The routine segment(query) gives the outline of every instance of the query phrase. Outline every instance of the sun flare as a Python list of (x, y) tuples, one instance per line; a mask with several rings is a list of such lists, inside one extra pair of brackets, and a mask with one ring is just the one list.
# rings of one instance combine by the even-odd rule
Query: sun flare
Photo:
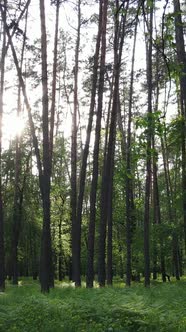
[(24, 129), (25, 125), (25, 119), (23, 116), (19, 116), (11, 114), (11, 115), (4, 117), (3, 126), (3, 135), (5, 138), (10, 140), (15, 138), (18, 134), (19, 137), (22, 133)]

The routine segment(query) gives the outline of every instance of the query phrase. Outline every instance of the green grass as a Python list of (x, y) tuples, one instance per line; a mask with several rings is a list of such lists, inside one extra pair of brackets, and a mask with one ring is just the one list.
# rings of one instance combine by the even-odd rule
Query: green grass
[(164, 284), (160, 283), (154, 283), (149, 289), (145, 289), (143, 284), (133, 284), (131, 288), (127, 288), (122, 284), (117, 283), (114, 288), (98, 289), (100, 288), (88, 289), (85, 288), (77, 289), (66, 283), (57, 283), (56, 287), (47, 295), (40, 294), (40, 289), (39, 284), (28, 279), (23, 279), (18, 287), (8, 284), (5, 293), (0, 293), (0, 332), (40, 332), (81, 332), (85, 331), (90, 332), (135, 332), (139, 331), (144, 332), (159, 332), (163, 331), (182, 332), (186, 331), (186, 281), (174, 282)]

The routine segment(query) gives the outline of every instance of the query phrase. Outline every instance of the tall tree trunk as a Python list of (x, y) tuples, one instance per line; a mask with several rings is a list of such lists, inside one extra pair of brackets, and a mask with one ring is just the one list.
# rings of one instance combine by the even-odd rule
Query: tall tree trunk
[[(166, 150), (167, 145), (167, 141), (166, 128), (164, 128), (164, 137), (161, 137), (161, 143), (163, 160), (165, 179), (166, 189), (167, 195), (167, 199), (168, 213), (170, 224), (174, 225), (175, 219), (176, 221), (175, 214), (173, 204), (174, 199), (173, 198), (172, 184), (171, 183), (169, 166), (167, 154), (166, 155), (167, 148)], [(173, 231), (172, 238), (173, 256), (173, 262), (176, 273), (176, 277), (179, 281), (179, 269), (178, 254), (177, 256), (178, 250), (178, 244), (177, 239), (178, 241), (174, 228)]]
[[(106, 272), (105, 265), (106, 243), (106, 227), (108, 219), (108, 212), (109, 214), (109, 228), (112, 233), (111, 225), (112, 221), (111, 215), (112, 211), (112, 194), (114, 166), (115, 139), (116, 137), (116, 126), (117, 116), (119, 104), (119, 86), (120, 66), (121, 62), (122, 52), (124, 37), (124, 30), (125, 26), (126, 16), (122, 17), (122, 21), (120, 25), (118, 17), (119, 13), (119, 2), (116, 0), (115, 4), (116, 4), (115, 28), (114, 39), (114, 69), (113, 73), (114, 77), (113, 84), (113, 99), (111, 115), (109, 137), (107, 154), (104, 160), (104, 165), (102, 178), (101, 197), (100, 216), (99, 239), (98, 266), (98, 280), (100, 287), (105, 286)], [(109, 278), (112, 277), (112, 266), (109, 266)], [(112, 255), (111, 241), (110, 243), (109, 253)], [(109, 237), (110, 242), (112, 237)], [(110, 260), (112, 262), (112, 256)], [(121, 32), (121, 39), (120, 37)]]
[(113, 278), (113, 250), (112, 246), (113, 238), (113, 186), (114, 166), (114, 158), (113, 156), (112, 161), (110, 174), (110, 178), (112, 179), (110, 182), (108, 196), (108, 208), (107, 227), (107, 266), (106, 271), (107, 285), (112, 286)]
[(133, 190), (132, 178), (131, 151), (131, 134), (132, 114), (133, 94), (134, 72), (135, 53), (136, 47), (137, 28), (138, 20), (136, 20), (134, 35), (134, 39), (132, 59), (131, 72), (130, 85), (129, 106), (128, 121), (127, 138), (126, 161), (126, 172), (127, 170), (126, 179), (126, 233), (127, 253), (126, 276), (126, 285), (130, 287), (131, 279), (131, 252), (132, 232), (132, 228), (134, 216), (134, 212), (133, 207), (134, 209)]
[(150, 206), (151, 172), (151, 152), (152, 130), (152, 40), (153, 18), (153, 11), (154, 1), (152, 1), (150, 5), (150, 16), (148, 32), (148, 38), (149, 36), (147, 47), (147, 75), (148, 97), (148, 108), (147, 112), (148, 118), (147, 139), (146, 162), (146, 173), (145, 196), (144, 219), (144, 261), (145, 267), (144, 265), (145, 287), (150, 286), (150, 251), (149, 244), (150, 240), (149, 237), (150, 215)]
[[(56, 5), (56, 10), (55, 29), (54, 43), (54, 47), (53, 68), (52, 87), (52, 99), (50, 113), (50, 160), (52, 164), (53, 146), (54, 126), (56, 102), (56, 85), (57, 77), (58, 49), (58, 42), (59, 22), (59, 14), (60, 4), (60, 0), (57, 0)], [(51, 171), (52, 173), (52, 165), (50, 165)]]
[[(112, 246), (113, 238), (113, 191), (114, 185), (113, 187), (114, 167), (114, 156), (113, 156), (110, 167), (110, 176), (111, 180), (108, 186), (108, 209), (107, 214), (108, 212), (107, 219), (107, 258), (106, 273), (107, 285), (112, 286), (113, 276), (113, 250)], [(105, 138), (104, 159), (103, 175), (104, 175), (106, 171), (107, 163), (108, 141), (109, 139), (109, 122), (111, 115), (112, 107), (113, 93), (115, 90), (113, 92), (113, 84), (115, 78), (113, 74), (113, 81), (111, 85), (111, 92), (107, 122), (106, 133)], [(120, 121), (121, 119), (121, 112), (119, 100), (119, 95), (118, 97), (118, 102), (117, 113), (118, 119), (120, 116)], [(124, 135), (122, 135), (123, 140), (122, 141), (123, 155), (124, 153), (124, 147), (125, 143), (124, 139)], [(121, 129), (121, 133), (124, 134), (123, 130), (123, 127), (119, 129)], [(122, 122), (120, 122), (121, 127), (122, 126)], [(104, 180), (104, 176), (103, 176), (103, 180)]]
[[(125, 35), (126, 19), (127, 15), (129, 6), (129, 2), (127, 2), (126, 5), (123, 2), (122, 7), (123, 11), (124, 9), (125, 14), (121, 16), (120, 24), (116, 24), (114, 47), (114, 71), (113, 80), (114, 84), (113, 97), (113, 102), (112, 107), (110, 129), (108, 147), (107, 162), (110, 169), (109, 171), (108, 198), (107, 225), (108, 223), (107, 232), (107, 284), (112, 285), (113, 274), (112, 257), (112, 245), (113, 237), (112, 239), (113, 227), (113, 195), (114, 161), (115, 148), (116, 136), (116, 125), (118, 116), (121, 116), (120, 100), (119, 95), (119, 87), (120, 69)], [(122, 142), (123, 146), (123, 155), (125, 154), (124, 150), (125, 146), (124, 133), (122, 130), (122, 134), (123, 140)], [(119, 15), (119, 4), (116, 0), (117, 15)], [(118, 19), (116, 16), (116, 20)]]
[(153, 279), (156, 280), (157, 278), (157, 242), (156, 242), (159, 238), (160, 243), (160, 261), (161, 267), (162, 281), (165, 282), (166, 280), (165, 273), (166, 275), (165, 268), (165, 261), (163, 249), (163, 237), (160, 233), (160, 235), (158, 239), (157, 236), (156, 227), (161, 224), (161, 214), (160, 207), (159, 192), (158, 183), (157, 170), (156, 149), (155, 145), (154, 132), (153, 134), (152, 142), (153, 154), (153, 218), (155, 234), (155, 237), (153, 245), (153, 264), (154, 262), (153, 269)]
[[(91, 99), (90, 104), (89, 117), (88, 124), (86, 132), (86, 137), (85, 146), (83, 152), (82, 160), (82, 164), (80, 172), (80, 181), (79, 179), (80, 186), (78, 198), (77, 209), (77, 220), (81, 225), (83, 200), (85, 185), (86, 174), (87, 162), (89, 151), (90, 139), (91, 135), (93, 118), (95, 105), (96, 90), (98, 71), (98, 66), (100, 47), (101, 34), (102, 18), (102, 0), (100, 0), (99, 11), (99, 22), (95, 53), (94, 56), (94, 60), (92, 78)], [(90, 284), (94, 282), (89, 282), (89, 278), (92, 278), (93, 272), (93, 249), (94, 245), (92, 241), (94, 241), (94, 230), (89, 230), (89, 234), (88, 247), (87, 270), (87, 287), (91, 287)]]
[[(159, 236), (157, 236), (157, 232), (156, 231), (157, 225), (161, 225), (161, 220), (160, 199), (159, 195), (158, 178), (158, 169), (157, 164), (158, 160), (158, 155), (156, 150), (155, 141), (155, 123), (153, 126), (152, 140), (153, 156), (153, 220), (155, 235), (154, 233), (153, 248), (153, 279), (156, 280), (157, 278), (157, 262), (158, 256), (157, 243), (158, 239), (160, 243), (160, 261), (162, 280), (164, 282), (166, 282), (166, 278), (164, 250), (164, 239), (161, 231)], [(159, 84), (158, 80), (160, 68), (159, 70), (159, 52), (157, 49), (156, 56), (156, 74), (155, 78), (157, 86), (156, 87), (156, 92), (155, 101), (154, 112), (156, 112), (159, 108), (159, 95), (160, 93), (159, 88)]]
[(43, 149), (43, 177), (42, 181), (43, 191), (43, 225), (41, 245), (40, 275), (41, 287), (41, 292), (48, 292), (50, 287), (53, 287), (54, 283), (52, 257), (51, 237), (50, 222), (50, 182), (51, 168), (50, 153), (49, 130), (49, 122), (48, 99), (48, 85), (47, 62), (47, 39), (46, 35), (45, 12), (45, 4), (44, 0), (40, 0), (40, 10), (41, 32), (41, 43), (42, 77), (42, 113)]
[(97, 114), (95, 134), (95, 138), (93, 156), (93, 172), (91, 185), (90, 200), (90, 219), (89, 223), (88, 246), (88, 256), (87, 277), (87, 287), (93, 287), (93, 261), (94, 243), (95, 229), (96, 207), (96, 202), (97, 184), (98, 180), (99, 162), (99, 148), (100, 144), (101, 122), (102, 115), (103, 99), (104, 86), (105, 68), (106, 44), (106, 36), (107, 16), (107, 12), (108, 2), (107, 0), (102, 3), (103, 8), (102, 11), (103, 14), (102, 19), (102, 34), (101, 36), (102, 40), (101, 49), (100, 72), (98, 92), (98, 103)]
[[(58, 42), (59, 22), (59, 14), (60, 4), (61, 4), (60, 0), (57, 0), (55, 4), (56, 6), (55, 25), (54, 41), (53, 58), (53, 67), (52, 86), (52, 98), (50, 112), (50, 123), (49, 142), (49, 152), (50, 158), (49, 156), (50, 168), (50, 177), (52, 177), (53, 154), (54, 134), (55, 115), (56, 107), (56, 94), (57, 74), (58, 54)], [(53, 278), (51, 274), (51, 284), (53, 287)], [(61, 257), (60, 259), (59, 257), (59, 263), (60, 261)]]
[(78, 103), (78, 77), (79, 55), (80, 39), (81, 17), (81, 0), (78, 0), (78, 18), (77, 35), (75, 53), (74, 77), (74, 107), (72, 119), (72, 131), (71, 154), (71, 207), (72, 229), (72, 276), (76, 286), (77, 287), (81, 286), (81, 228), (81, 224), (77, 218), (77, 213), (76, 215), (77, 209), (77, 125)]
[[(180, 2), (179, 0), (174, 0), (174, 6), (175, 28), (176, 47), (177, 53), (177, 59), (179, 67), (180, 75), (180, 94), (181, 104), (182, 126), (182, 187), (183, 195), (182, 193), (183, 201), (183, 219), (184, 224), (185, 246), (185, 251), (186, 249), (186, 92), (185, 94), (186, 88), (186, 57), (184, 39), (183, 28), (183, 24), (181, 15)], [(181, 67), (181, 72), (180, 70)]]
[[(161, 137), (161, 145), (163, 160), (164, 171), (165, 177), (165, 181), (167, 196), (167, 203), (169, 220), (171, 225), (174, 225), (176, 219), (175, 210), (173, 204), (174, 201), (172, 184), (171, 180), (169, 164), (169, 160), (167, 151), (168, 151), (167, 135), (167, 131), (166, 126), (164, 121), (163, 124), (163, 134)], [(172, 236), (172, 253), (174, 270), (176, 275), (177, 280), (179, 280), (180, 279), (179, 272), (178, 251), (178, 240), (177, 235), (174, 228), (173, 227)]]
[[(176, 280), (180, 280), (180, 273), (179, 254), (179, 238), (178, 233), (176, 228), (173, 228), (173, 254), (174, 270), (176, 278)], [(175, 164), (174, 177), (174, 181), (173, 186), (174, 184), (173, 190), (174, 194), (172, 196), (173, 208), (174, 224), (177, 219), (176, 199), (177, 188), (178, 180), (179, 179), (181, 178), (180, 170), (178, 164), (178, 153), (177, 151), (175, 158)], [(178, 228), (178, 225), (177, 226)]]
[[(16, 146), (15, 169), (15, 180), (14, 195), (13, 216), (13, 220), (12, 243), (12, 265), (13, 279), (13, 283), (14, 285), (18, 285), (18, 247), (21, 224), (22, 206), (20, 206), (20, 201), (21, 201), (20, 197), (21, 193), (20, 191), (21, 171), (21, 138), (22, 137), (17, 134), (16, 139)], [(23, 63), (25, 46), (27, 26), (27, 24), (28, 8), (27, 10), (25, 20), (25, 25), (23, 42), (21, 54), (20, 67), (21, 73), (22, 71)], [(21, 87), (19, 82), (18, 86), (18, 90), (17, 113), (17, 117), (20, 118), (21, 116)]]
[[(0, 291), (4, 291), (5, 287), (5, 262), (4, 241), (4, 226), (3, 211), (3, 207), (2, 186), (2, 170), (1, 172), (2, 166), (2, 127), (3, 107), (3, 102), (4, 84), (5, 64), (5, 57), (6, 37), (6, 32), (5, 27), (4, 25), (3, 32), (3, 40), (2, 44), (1, 61), (1, 71), (0, 76), (1, 74), (0, 87)], [(6, 9), (7, 0), (4, 0), (4, 5)]]

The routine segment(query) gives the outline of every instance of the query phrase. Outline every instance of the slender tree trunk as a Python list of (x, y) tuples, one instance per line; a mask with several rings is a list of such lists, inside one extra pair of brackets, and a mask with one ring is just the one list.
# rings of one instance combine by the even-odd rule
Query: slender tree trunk
[[(98, 279), (100, 287), (105, 286), (106, 272), (105, 265), (106, 243), (106, 227), (108, 219), (108, 212), (110, 217), (109, 224), (110, 222), (109, 228), (112, 233), (111, 226), (112, 220), (111, 216), (112, 206), (112, 190), (113, 184), (114, 162), (115, 145), (116, 131), (116, 125), (119, 103), (119, 87), (120, 67), (122, 52), (124, 38), (124, 34), (125, 22), (126, 16), (122, 17), (122, 22), (120, 26), (118, 17), (119, 13), (118, 11), (119, 7), (119, 2), (116, 0), (116, 10), (115, 23), (114, 46), (114, 69), (113, 73), (114, 77), (113, 84), (113, 99), (111, 115), (110, 128), (108, 146), (107, 155), (105, 156), (103, 173), (102, 180), (101, 196), (100, 217), (99, 240), (98, 265)], [(112, 266), (109, 266), (109, 278), (112, 277)], [(109, 253), (112, 255), (112, 243), (110, 243)], [(112, 261), (112, 257), (110, 257), (110, 262)], [(111, 241), (111, 237), (109, 237), (109, 241)], [(121, 38), (119, 38), (121, 32)]]
[[(173, 205), (174, 200), (173, 193), (172, 185), (171, 181), (169, 165), (169, 161), (167, 152), (168, 150), (167, 137), (167, 133), (165, 123), (163, 123), (163, 134), (161, 137), (161, 145), (163, 160), (164, 171), (165, 177), (165, 181), (167, 196), (167, 203), (169, 220), (171, 225), (173, 225), (176, 219), (175, 213)], [(178, 245), (177, 241), (177, 237), (175, 233), (175, 231), (173, 228), (172, 237), (173, 263), (174, 269), (176, 272), (177, 278), (179, 281), (179, 265), (177, 251)]]
[(118, 113), (117, 120), (118, 128), (120, 132), (122, 137), (121, 142), (121, 148), (123, 160), (126, 160), (126, 154), (127, 146), (126, 129), (124, 127), (121, 114), (120, 99), (119, 101)]
[[(107, 267), (106, 271), (107, 285), (112, 286), (113, 280), (113, 250), (112, 246), (113, 238), (113, 180), (111, 181), (109, 186), (108, 199), (108, 210), (107, 229)], [(111, 167), (110, 177), (113, 179), (114, 173), (114, 158), (112, 158), (112, 162)]]
[[(161, 268), (162, 280), (164, 282), (166, 282), (166, 278), (164, 250), (164, 236), (163, 238), (161, 231), (159, 236), (157, 236), (157, 232), (156, 231), (157, 225), (161, 225), (161, 219), (160, 200), (159, 193), (158, 180), (158, 176), (157, 171), (158, 173), (157, 161), (158, 157), (155, 144), (155, 125), (153, 125), (152, 141), (153, 155), (153, 220), (155, 235), (154, 233), (153, 248), (153, 279), (156, 280), (157, 278), (157, 263), (158, 255), (157, 242), (159, 239), (160, 247), (160, 264)], [(157, 49), (156, 58), (156, 74), (155, 78), (157, 86), (156, 89), (155, 103), (154, 112), (158, 111), (159, 103), (159, 84), (158, 80), (159, 74), (159, 52)]]
[(39, 263), (37, 253), (37, 241), (36, 236), (34, 231), (31, 231), (31, 246), (32, 262), (32, 272), (33, 280), (37, 280), (37, 279), (39, 272)]
[(48, 99), (48, 86), (47, 63), (47, 39), (46, 35), (45, 12), (45, 4), (44, 0), (40, 0), (40, 10), (41, 32), (41, 48), (42, 70), (42, 116), (43, 124), (42, 122), (43, 136), (43, 180), (42, 184), (43, 188), (43, 225), (41, 245), (40, 275), (41, 287), (41, 292), (48, 292), (50, 287), (54, 287), (52, 256), (51, 238), (50, 221), (50, 182), (51, 168), (50, 153), (49, 130), (49, 122)]
[[(120, 25), (119, 23), (118, 27), (116, 22), (116, 33), (115, 38), (118, 32), (118, 40), (115, 39), (114, 48), (114, 76), (113, 74), (114, 81), (113, 100), (111, 117), (110, 130), (107, 159), (107, 163), (110, 163), (110, 169), (108, 189), (108, 212), (107, 221), (108, 225), (107, 230), (107, 284), (112, 286), (113, 273), (112, 260), (113, 262), (112, 253), (113, 255), (112, 248), (112, 244), (113, 240), (112, 236), (113, 230), (113, 190), (114, 186), (113, 182), (114, 174), (114, 156), (115, 152), (116, 132), (116, 124), (118, 119), (118, 115), (121, 115), (120, 101), (119, 94), (119, 88), (120, 68), (122, 57), (123, 47), (125, 35), (125, 31), (127, 12), (128, 12), (129, 2), (127, 2), (125, 6), (123, 2), (123, 7), (125, 14), (121, 16)], [(125, 139), (123, 141), (123, 153), (124, 155)], [(116, 1), (117, 12), (118, 10), (118, 1)], [(124, 134), (122, 138), (124, 139)], [(110, 144), (112, 146), (110, 149)], [(118, 19), (116, 16), (116, 20)]]
[(21, 165), (21, 152), (20, 141), (18, 137), (16, 140), (16, 150), (15, 171), (15, 189), (14, 196), (13, 217), (13, 222), (12, 243), (12, 266), (13, 280), (12, 280), (14, 285), (18, 285), (18, 248), (19, 238), (21, 223), (21, 216), (19, 212), (20, 212), (21, 207), (19, 206), (20, 202), (20, 185)]
[[(16, 139), (16, 146), (15, 169), (15, 181), (14, 196), (13, 217), (13, 221), (12, 244), (12, 263), (13, 279), (13, 283), (14, 285), (18, 285), (18, 247), (21, 224), (22, 206), (20, 206), (20, 192), (21, 170), (21, 138), (22, 137), (17, 134)], [(25, 20), (25, 27), (24, 36), (21, 54), (20, 67), (21, 73), (22, 71), (23, 64), (25, 45), (26, 37), (27, 25), (27, 21), (28, 11), (27, 9)], [(18, 119), (21, 115), (21, 87), (19, 82), (18, 86), (18, 90), (17, 113)]]
[[(107, 269), (106, 271), (107, 285), (112, 285), (113, 272), (112, 263), (113, 260), (112, 255), (112, 236), (113, 232), (112, 221), (113, 205), (111, 200), (110, 208), (108, 211), (108, 218), (107, 237)], [(103, 168), (102, 185), (103, 187), (104, 181), (104, 175), (106, 171), (106, 159), (108, 146), (109, 132), (109, 128), (111, 112), (112, 107), (113, 93), (113, 79), (110, 85), (110, 98), (108, 107), (108, 111), (106, 125), (105, 137), (104, 150), (104, 155), (103, 159), (104, 161)], [(112, 183), (111, 184), (110, 189), (112, 192), (113, 188), (113, 187)], [(111, 192), (107, 195), (112, 198), (112, 194)], [(112, 175), (113, 177), (113, 172)]]
[[(170, 173), (169, 163), (168, 152), (167, 154), (168, 149), (167, 136), (167, 132), (165, 123), (163, 123), (164, 127), (163, 134), (163, 136), (161, 136), (161, 144), (163, 160), (165, 179), (166, 188), (167, 196), (167, 200), (168, 212), (169, 220), (171, 225), (174, 225), (176, 218), (176, 214), (173, 203), (174, 202), (174, 198), (172, 185)], [(178, 251), (178, 238), (174, 228), (173, 227), (172, 236), (172, 248), (173, 266), (174, 274), (176, 274), (176, 277), (178, 281), (179, 279), (179, 272)]]
[(71, 207), (72, 229), (72, 277), (75, 282), (75, 286), (77, 287), (81, 286), (81, 224), (77, 218), (77, 213), (76, 215), (77, 209), (77, 124), (78, 102), (78, 82), (79, 50), (80, 44), (81, 12), (81, 0), (78, 0), (78, 21), (77, 34), (75, 54), (74, 77), (74, 107), (72, 119), (72, 131), (71, 154)]
[(152, 1), (150, 6), (150, 10), (149, 31), (148, 29), (149, 36), (147, 48), (147, 75), (148, 97), (148, 112), (147, 110), (148, 118), (147, 138), (146, 163), (146, 173), (145, 196), (144, 219), (144, 261), (145, 267), (144, 265), (145, 287), (150, 286), (150, 250), (149, 246), (150, 242), (149, 236), (150, 218), (150, 206), (151, 172), (151, 152), (152, 130), (152, 40), (153, 18), (153, 11), (154, 1)]
[[(165, 146), (167, 145), (166, 140), (166, 132), (164, 133), (164, 137), (165, 138), (161, 137), (161, 143), (163, 159), (164, 168), (165, 180), (167, 196), (168, 213), (170, 224), (174, 225), (175, 215), (175, 214), (173, 206), (173, 200), (172, 187), (170, 178), (170, 174), (168, 162), (168, 158), (166, 155), (166, 151)], [(179, 267), (177, 251), (177, 246), (178, 246), (176, 237), (175, 236), (175, 232), (173, 229), (173, 238), (172, 242), (173, 252), (173, 261), (175, 269), (177, 272), (177, 278), (179, 281)]]
[[(54, 126), (55, 115), (56, 101), (56, 90), (57, 74), (57, 70), (58, 50), (58, 42), (59, 22), (59, 14), (60, 4), (60, 0), (57, 0), (56, 5), (56, 12), (55, 27), (54, 46), (54, 50), (53, 67), (53, 71), (52, 90), (52, 99), (50, 113), (50, 160), (52, 164), (53, 147)], [(52, 173), (52, 165), (50, 167)]]
[(131, 133), (132, 111), (133, 91), (134, 75), (134, 71), (135, 53), (136, 45), (137, 31), (137, 27), (138, 21), (136, 21), (134, 34), (134, 38), (133, 51), (132, 58), (131, 75), (130, 84), (129, 107), (128, 121), (127, 138), (126, 161), (126, 168), (127, 172), (126, 179), (126, 234), (127, 250), (127, 254), (126, 277), (126, 285), (130, 287), (131, 279), (131, 252), (132, 232), (132, 228), (134, 216), (133, 206), (134, 208), (133, 193), (132, 175), (131, 154)]
[[(99, 18), (99, 24), (97, 38), (95, 55), (94, 56), (94, 62), (93, 71), (92, 86), (91, 99), (89, 115), (89, 120), (87, 128), (85, 147), (83, 153), (82, 165), (81, 169), (80, 178), (80, 188), (78, 200), (77, 219), (81, 218), (83, 199), (85, 184), (86, 172), (87, 160), (89, 151), (89, 147), (91, 134), (93, 118), (95, 105), (96, 89), (97, 80), (98, 64), (100, 45), (101, 36), (102, 32), (101, 28), (102, 24), (102, 1), (100, 1)], [(93, 265), (94, 263), (94, 241), (95, 227), (94, 223), (89, 222), (88, 243), (87, 269), (86, 276), (86, 283), (87, 287), (93, 287), (94, 271)], [(89, 219), (93, 221), (93, 218)]]
[[(99, 24), (96, 44), (96, 48), (94, 58), (92, 78), (92, 82), (91, 97), (89, 115), (88, 126), (87, 126), (85, 146), (83, 152), (82, 160), (82, 164), (80, 172), (80, 181), (79, 179), (80, 186), (78, 198), (77, 209), (77, 220), (81, 225), (83, 200), (85, 185), (86, 174), (87, 162), (89, 151), (89, 147), (92, 128), (93, 117), (94, 113), (95, 103), (96, 89), (97, 81), (98, 63), (100, 47), (101, 34), (102, 18), (102, 0), (100, 0), (99, 13)], [(93, 272), (93, 250), (94, 244), (91, 242), (94, 241), (94, 229), (89, 231), (89, 238), (88, 242), (87, 275), (87, 287), (91, 287), (90, 284), (93, 285), (93, 281), (89, 283), (89, 278), (93, 279), (92, 278)]]
[[(56, 0), (56, 11), (55, 26), (54, 43), (54, 47), (53, 54), (54, 52), (53, 61), (53, 67), (52, 88), (52, 97), (50, 113), (50, 122), (49, 143), (49, 160), (50, 166), (49, 164), (50, 178), (52, 175), (53, 153), (54, 130), (55, 115), (56, 107), (56, 88), (57, 78), (58, 48), (58, 42), (59, 22), (59, 18), (60, 0)], [(51, 284), (52, 288), (54, 285), (53, 276), (53, 272), (52, 269), (50, 273)], [(59, 258), (59, 266), (60, 264), (60, 260), (63, 258)], [(51, 260), (51, 265), (52, 263), (52, 258)]]
[[(112, 145), (110, 136), (109, 135), (109, 140), (110, 144), (108, 145), (110, 150), (109, 155), (109, 164), (108, 161), (108, 150), (104, 157), (104, 161), (102, 179), (101, 191), (100, 214), (99, 238), (98, 264), (98, 280), (100, 288), (105, 286), (106, 272), (105, 262), (106, 246), (106, 229), (108, 214), (108, 201), (109, 181), (109, 177), (111, 162)], [(117, 62), (118, 50), (117, 37), (118, 39), (118, 31), (119, 27), (117, 19), (116, 20), (115, 33), (114, 54), (115, 58), (114, 61), (114, 74), (115, 74)], [(113, 117), (113, 111), (115, 104), (112, 109), (111, 119), (112, 121), (112, 133), (114, 139), (114, 128), (115, 124), (116, 116)], [(114, 86), (113, 99), (114, 101), (114, 95), (116, 99), (116, 93), (118, 98), (118, 92), (116, 92), (116, 88), (115, 86)], [(114, 77), (114, 83), (115, 85), (115, 75)], [(118, 7), (118, 2), (117, 4), (117, 9)], [(111, 128), (111, 123), (110, 125), (110, 130)], [(117, 99), (116, 102), (117, 104)], [(117, 112), (117, 107), (116, 110)], [(105, 151), (106, 152), (106, 148)]]
[[(180, 273), (179, 254), (179, 237), (176, 229), (173, 229), (173, 259), (175, 272), (176, 280), (180, 280)], [(174, 179), (174, 186), (173, 190), (174, 194), (172, 197), (172, 202), (174, 202), (173, 207), (174, 222), (175, 221), (177, 220), (177, 216), (176, 201), (176, 197), (178, 180), (181, 176), (180, 177), (181, 173), (178, 165), (178, 154), (177, 152), (175, 159), (175, 169), (174, 174), (175, 172)]]
[[(161, 225), (161, 213), (160, 209), (159, 192), (158, 184), (157, 169), (156, 152), (155, 154), (156, 149), (155, 146), (154, 133), (153, 136), (152, 140), (153, 154), (154, 152), (153, 159), (153, 211), (154, 231), (155, 229), (156, 230), (157, 225)], [(154, 262), (153, 269), (153, 279), (156, 280), (157, 278), (157, 260), (158, 256), (157, 251), (157, 243), (156, 241), (158, 240), (157, 236), (157, 232), (155, 231), (155, 239), (154, 238), (153, 249), (153, 264)], [(162, 281), (164, 282), (166, 281), (165, 274), (165, 262), (163, 250), (163, 236), (160, 234), (159, 238), (160, 244), (160, 261), (161, 267)]]
[(123, 254), (123, 240), (121, 238), (121, 234), (119, 225), (116, 225), (117, 239), (118, 246), (119, 256), (119, 271), (118, 275), (119, 274), (121, 279), (123, 279), (124, 275), (124, 269)]
[(183, 253), (181, 248), (179, 251), (178, 249), (178, 253), (179, 265), (179, 269), (180, 277), (182, 277), (184, 273), (183, 272)]
[(62, 243), (62, 219), (60, 218), (58, 226), (59, 230), (58, 231), (59, 237), (58, 239), (59, 243), (59, 247), (58, 262), (58, 277), (59, 281), (62, 281), (63, 277), (63, 273), (62, 268), (63, 258)]
[(179, 72), (181, 67), (180, 78), (180, 91), (182, 123), (182, 187), (183, 195), (182, 193), (183, 201), (183, 220), (184, 224), (185, 244), (185, 251), (186, 249), (186, 92), (185, 94), (186, 88), (186, 58), (184, 38), (183, 29), (183, 24), (181, 15), (180, 2), (179, 0), (174, 0), (174, 6), (175, 28), (176, 47), (177, 53), (177, 59), (179, 67)]
[(107, 8), (108, 4), (107, 0), (102, 2), (103, 7), (102, 11), (103, 15), (102, 20), (102, 36), (101, 34), (102, 40), (101, 49), (100, 72), (98, 92), (98, 103), (97, 114), (95, 134), (95, 139), (93, 155), (93, 172), (91, 185), (90, 200), (90, 213), (88, 245), (88, 256), (87, 277), (87, 287), (93, 287), (93, 261), (94, 243), (95, 229), (96, 207), (96, 202), (97, 184), (98, 180), (99, 162), (99, 148), (100, 144), (101, 122), (102, 115), (103, 99), (104, 86), (105, 68), (106, 42), (106, 37), (107, 15)]
[[(3, 211), (3, 207), (2, 186), (2, 170), (1, 172), (2, 166), (2, 127), (3, 107), (3, 102), (4, 84), (5, 64), (5, 55), (6, 39), (6, 35), (5, 26), (3, 29), (3, 38), (2, 47), (0, 68), (1, 74), (0, 72), (1, 77), (0, 84), (0, 291), (4, 291), (5, 287), (5, 262), (4, 241), (4, 226)], [(4, 5), (6, 9), (6, 0), (4, 0)]]

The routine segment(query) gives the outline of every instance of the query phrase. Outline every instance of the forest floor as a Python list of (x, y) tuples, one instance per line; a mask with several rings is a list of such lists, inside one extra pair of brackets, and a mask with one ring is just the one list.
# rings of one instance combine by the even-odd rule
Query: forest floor
[(7, 284), (6, 293), (0, 293), (0, 332), (85, 332), (135, 332), (139, 331), (144, 332), (162, 332), (182, 332), (186, 331), (186, 278), (178, 282), (174, 281), (164, 284), (160, 282), (153, 282), (149, 289), (144, 288), (142, 283), (133, 283), (130, 288), (125, 287), (122, 283), (117, 282), (114, 287), (87, 289), (84, 287), (77, 289), (67, 282), (57, 283), (55, 288), (46, 295), (41, 294), (39, 284), (29, 279), (24, 279), (19, 282), (18, 287)]

